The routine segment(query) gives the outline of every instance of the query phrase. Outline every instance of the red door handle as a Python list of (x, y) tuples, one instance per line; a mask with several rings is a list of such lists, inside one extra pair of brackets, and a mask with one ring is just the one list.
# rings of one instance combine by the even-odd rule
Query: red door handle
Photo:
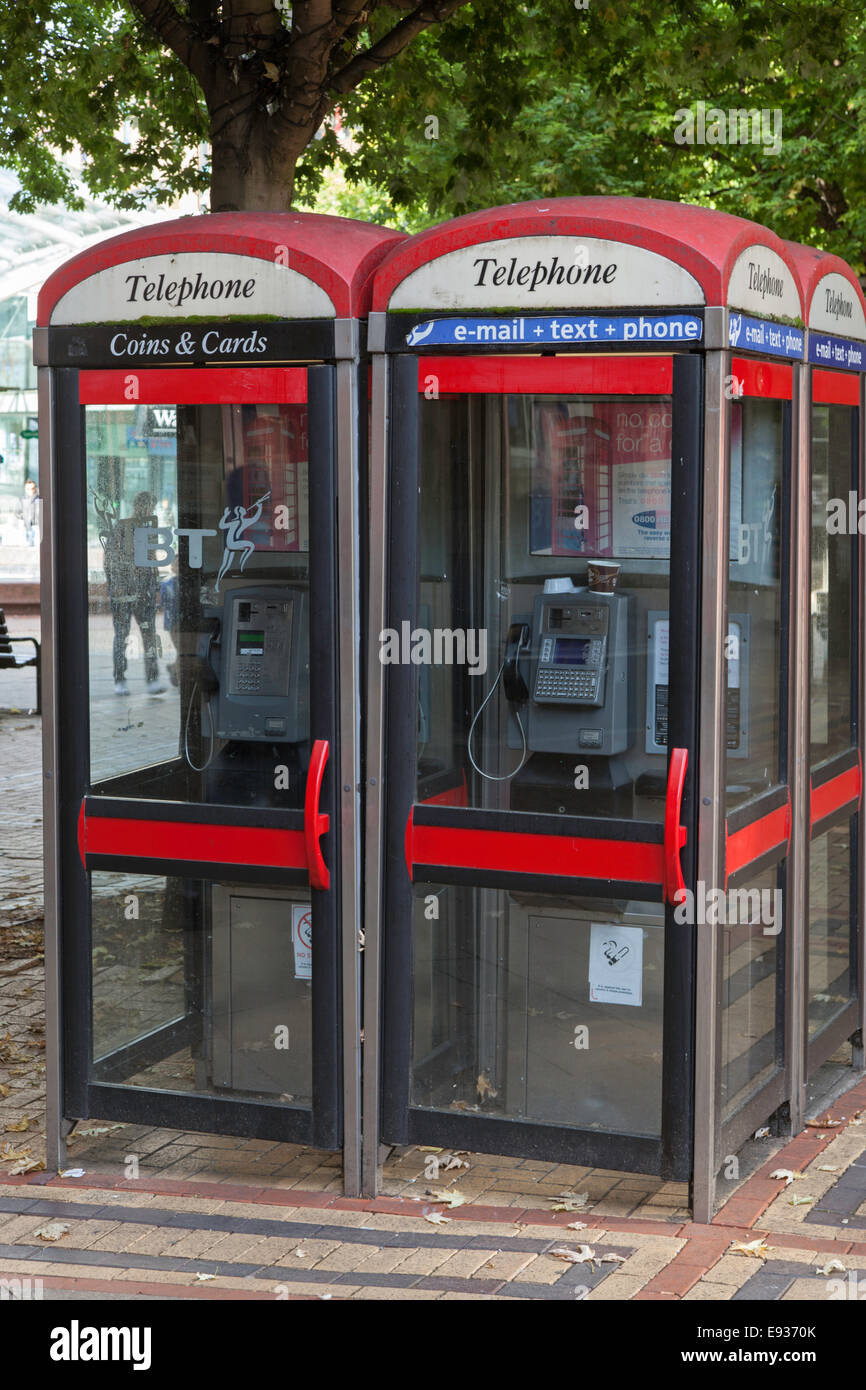
[(328, 868), (321, 853), (320, 837), (329, 830), (329, 816), (319, 811), (322, 782), (329, 753), (329, 743), (325, 740), (316, 740), (313, 745), (307, 777), (305, 796), (304, 831), (305, 846), (311, 887), (324, 891), (328, 890), (330, 881)]
[(680, 819), (684, 786), (688, 760), (688, 750), (674, 747), (671, 752), (667, 787), (664, 826), (664, 852), (663, 889), (665, 903), (676, 905), (676, 893), (686, 891), (680, 860), (680, 851), (687, 841), (687, 829), (680, 824)]

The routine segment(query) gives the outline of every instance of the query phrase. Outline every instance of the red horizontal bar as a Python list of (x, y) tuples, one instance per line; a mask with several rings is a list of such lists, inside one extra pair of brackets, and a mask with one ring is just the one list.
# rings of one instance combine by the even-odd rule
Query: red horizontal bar
[(861, 791), (861, 773), (859, 767), (853, 767), (817, 787), (811, 786), (810, 809), (810, 822), (812, 826), (850, 803), (859, 802)]
[(812, 373), (812, 401), (817, 404), (841, 404), (858, 406), (860, 390), (859, 375), (851, 373), (845, 373), (815, 368)]
[(790, 364), (734, 357), (732, 364), (732, 373), (739, 385), (738, 395), (788, 400), (792, 400), (793, 384), (793, 370)]
[(560, 836), (415, 825), (410, 816), (406, 839), (410, 876), (414, 865), (447, 866), (460, 869), (632, 882), (662, 886), (663, 875), (663, 845), (655, 843)]
[(781, 845), (787, 846), (790, 828), (790, 795), (787, 804), (761, 817), (738, 831), (726, 835), (726, 877), (730, 876)]
[(441, 394), (466, 393), (623, 394), (670, 395), (672, 390), (672, 358), (668, 356), (620, 356), (590, 357), (565, 355), (558, 357), (514, 356), (461, 356), (455, 355), (419, 358), (419, 391), (428, 390), (433, 377)]
[(86, 370), (79, 372), (79, 400), (85, 405), (134, 404), (184, 404), (305, 403), (307, 399), (307, 374), (305, 368), (262, 367), (244, 368), (167, 368)]
[(249, 865), (282, 868), (307, 868), (303, 831), (139, 819), (119, 819), (90, 816), (79, 822), (79, 847), (83, 857), (97, 855), (235, 865)]

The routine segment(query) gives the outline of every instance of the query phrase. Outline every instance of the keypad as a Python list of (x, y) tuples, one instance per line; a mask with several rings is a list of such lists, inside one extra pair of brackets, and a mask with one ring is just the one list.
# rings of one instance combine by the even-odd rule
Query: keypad
[(238, 694), (253, 694), (260, 693), (262, 685), (262, 673), (261, 666), (254, 662), (239, 662), (236, 669), (236, 686)]
[(591, 671), (556, 670), (540, 667), (536, 680), (534, 695), (537, 700), (573, 700), (577, 702), (592, 702), (597, 698), (598, 688), (598, 674)]

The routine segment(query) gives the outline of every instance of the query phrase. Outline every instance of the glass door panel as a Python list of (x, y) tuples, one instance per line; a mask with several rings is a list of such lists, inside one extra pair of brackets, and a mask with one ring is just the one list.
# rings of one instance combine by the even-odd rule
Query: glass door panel
[[(213, 1098), (280, 1106), (279, 1132), (331, 1148), (338, 1144), (340, 1075), (337, 1015), (337, 900), (327, 863), (336, 861), (328, 826), (335, 824), (330, 759), (336, 756), (335, 554), (332, 368), (245, 373), (229, 369), (188, 376), (181, 370), (137, 374), (134, 402), (126, 401), (129, 378), (113, 371), (80, 374), (86, 475), (84, 530), (89, 664), (89, 773), (79, 821), (79, 843), (90, 886), (91, 1091), (128, 1086), (160, 1096), (161, 1114), (194, 1127), (213, 1126)], [(308, 464), (313, 457), (316, 485), (310, 496)]]
[[(412, 918), (409, 1009), (402, 1025), (394, 965), (386, 998), (386, 1135), (430, 1136), (464, 1118), (494, 1125), (472, 1141), (499, 1152), (527, 1140), (505, 1135), (502, 1127), (551, 1136), (566, 1129), (637, 1146), (621, 1162), (657, 1167), (664, 1128), (665, 1020), (673, 1009), (663, 987), (673, 941), (666, 932), (666, 886), (672, 896), (675, 858), (665, 837), (665, 810), (671, 811), (669, 661), (695, 649), (679, 614), (671, 633), (672, 444), (676, 406), (672, 359), (607, 359), (596, 373), (593, 360), (425, 359), (418, 381), (438, 380), (439, 395), (421, 400), (417, 532), (408, 543), (418, 586), (395, 595), (381, 656), (392, 672), (389, 703), (407, 699), (414, 715), (406, 742), (405, 857), (414, 888), (407, 897), (390, 881), (391, 959), (403, 951), (399, 913)], [(693, 523), (699, 460), (695, 444), (677, 481), (678, 506), (689, 487)], [(407, 1051), (388, 1046), (389, 1018), (405, 1029)], [(679, 389), (682, 402), (697, 400), (697, 372)], [(391, 759), (398, 760), (399, 732), (392, 722)], [(402, 1089), (410, 1116), (407, 1130), (397, 1099)], [(391, 792), (388, 815), (401, 815)]]
[[(811, 529), (810, 668), (810, 769), (812, 793), (808, 915), (807, 988), (808, 1038), (824, 1053), (838, 1045), (832, 1025), (856, 999), (856, 944), (857, 816), (852, 814), (860, 789), (860, 765), (857, 747), (857, 536), (850, 534), (848, 522), (849, 493), (857, 489), (858, 455), (858, 408), (837, 398), (857, 399), (859, 381), (836, 374), (816, 371), (813, 375), (813, 401), (811, 413), (812, 521)], [(817, 1041), (829, 1027), (825, 1046)]]
[(732, 404), (730, 487), (730, 550), (728, 559), (727, 694), (727, 740), (725, 766), (727, 845), (727, 892), (721, 917), (722, 935), (722, 1120), (727, 1121), (783, 1067), (784, 983), (784, 865), (788, 849), (790, 800), (787, 785), (787, 690), (786, 588), (788, 573), (786, 530), (792, 376), (790, 367), (734, 361), (734, 376), (744, 384), (744, 396)]

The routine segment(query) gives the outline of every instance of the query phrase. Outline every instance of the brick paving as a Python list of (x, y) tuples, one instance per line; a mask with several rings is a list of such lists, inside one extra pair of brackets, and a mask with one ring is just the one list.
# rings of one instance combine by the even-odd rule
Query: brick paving
[[(385, 1163), (380, 1197), (360, 1200), (341, 1196), (339, 1156), (296, 1145), (89, 1121), (80, 1123), (69, 1142), (68, 1167), (85, 1169), (80, 1179), (44, 1172), (44, 1038), (42, 1010), (39, 720), (27, 715), (24, 671), (11, 677), (22, 689), (0, 688), (0, 832), (0, 1279), (38, 1277), (48, 1289), (148, 1298), (235, 1299), (647, 1301), (841, 1299), (866, 1295), (866, 1082), (861, 1079), (822, 1116), (824, 1128), (809, 1127), (789, 1142), (765, 1139), (757, 1168), (737, 1184), (708, 1227), (690, 1221), (686, 1186), (628, 1173), (489, 1155), (462, 1155), (467, 1167), (443, 1170), (450, 1151), (395, 1149)], [(465, 1202), (451, 1210), (432, 1200), (431, 1188), (456, 1190)], [(552, 1210), (563, 1193), (585, 1198), (574, 1212)], [(50, 1221), (69, 1227), (54, 1242), (36, 1234)], [(758, 1257), (735, 1251), (735, 1243), (763, 1242)], [(789, 1185), (769, 1175), (779, 1167), (798, 1174)], [(23, 1158), (41, 1166), (15, 1174)]]

